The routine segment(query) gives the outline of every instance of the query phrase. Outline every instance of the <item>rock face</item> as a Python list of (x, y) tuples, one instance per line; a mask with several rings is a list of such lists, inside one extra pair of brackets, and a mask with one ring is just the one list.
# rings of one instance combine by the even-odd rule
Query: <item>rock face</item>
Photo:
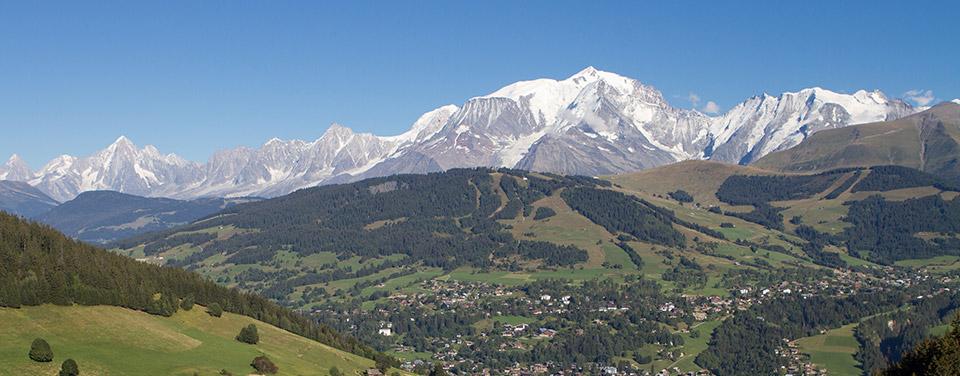
[(438, 171), (455, 167), (508, 167), (557, 173), (595, 175), (641, 170), (683, 160), (704, 159), (747, 164), (769, 153), (793, 147), (815, 132), (855, 124), (896, 119), (916, 111), (902, 100), (888, 99), (881, 91), (841, 94), (815, 87), (774, 97), (766, 94), (749, 99), (717, 117), (696, 111), (672, 107), (657, 89), (633, 79), (589, 67), (564, 80), (540, 79), (514, 83), (487, 95), (469, 99), (462, 107), (446, 105), (426, 113), (404, 134), (388, 137), (356, 132), (334, 123), (317, 141), (271, 140), (257, 149), (241, 148), (220, 151), (204, 164), (190, 162), (172, 154), (163, 155), (151, 146), (138, 148), (123, 136), (105, 150), (84, 158), (61, 156), (34, 173), (15, 156), (0, 169), (0, 179), (25, 181), (63, 202), (84, 191), (109, 189), (137, 195), (188, 198), (215, 196), (276, 196), (314, 185), (347, 182), (374, 176)]

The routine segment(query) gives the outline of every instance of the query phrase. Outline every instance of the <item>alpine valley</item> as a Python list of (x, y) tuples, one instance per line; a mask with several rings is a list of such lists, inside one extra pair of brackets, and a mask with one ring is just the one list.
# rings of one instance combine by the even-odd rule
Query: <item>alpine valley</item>
[(205, 163), (192, 162), (172, 154), (164, 154), (151, 146), (139, 148), (123, 136), (110, 146), (87, 157), (60, 156), (34, 172), (15, 154), (0, 170), (0, 180), (25, 181), (59, 202), (68, 201), (85, 191), (110, 190), (142, 196), (188, 199), (206, 197), (279, 196), (307, 187), (402, 173), (426, 173), (466, 167), (506, 167), (534, 171), (593, 176), (642, 170), (684, 160), (700, 159), (747, 164), (772, 152), (790, 148), (815, 132), (857, 124), (896, 119), (918, 111), (902, 100), (889, 98), (879, 91), (859, 91), (848, 95), (816, 87), (774, 96), (765, 94), (750, 98), (720, 115), (672, 107), (658, 90), (637, 80), (589, 67), (563, 80), (544, 79), (516, 82), (487, 95), (472, 98), (460, 106), (445, 105), (425, 113), (404, 134), (388, 137), (356, 132), (335, 123), (315, 141), (273, 139), (256, 149), (242, 147), (218, 152)]
[(960, 268), (960, 100), (916, 108), (878, 92), (837, 93), (818, 88), (752, 98), (719, 115), (671, 107), (656, 89), (619, 75), (588, 68), (564, 80), (543, 79), (513, 83), (491, 94), (427, 112), (404, 134), (384, 138), (333, 125), (315, 142), (271, 140), (258, 149), (239, 148), (219, 152), (202, 165), (123, 138), (88, 157), (61, 156), (34, 173), (16, 154), (0, 170), (0, 211), (0, 236), (0, 375), (53, 374), (62, 358), (76, 359), (86, 374), (118, 374), (448, 375), (908, 375), (924, 366), (928, 374), (959, 374), (960, 362), (954, 362), (960, 330)]
[(501, 168), (457, 168), (426, 174), (401, 174), (303, 189), (284, 196), (238, 205), (188, 224), (107, 244), (111, 251), (145, 262), (190, 270), (222, 285), (260, 295), (304, 313), (397, 359), (402, 369), (426, 374), (438, 364), (452, 374), (677, 374), (756, 375), (797, 374), (866, 375), (894, 366), (918, 343), (946, 334), (960, 303), (960, 185), (954, 170), (960, 125), (960, 104), (946, 102), (904, 118), (820, 131), (792, 148), (774, 152), (747, 166), (716, 161), (688, 160), (635, 172), (590, 177)]

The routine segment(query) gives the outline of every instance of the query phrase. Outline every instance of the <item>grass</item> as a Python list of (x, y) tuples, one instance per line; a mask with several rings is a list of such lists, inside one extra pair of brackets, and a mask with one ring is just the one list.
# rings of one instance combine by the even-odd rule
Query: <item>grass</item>
[(720, 203), (714, 194), (726, 178), (732, 175), (766, 175), (772, 173), (751, 167), (708, 161), (685, 161), (634, 173), (611, 176), (606, 179), (626, 189), (665, 196), (669, 192), (681, 189), (692, 195), (697, 202), (705, 206), (720, 205), (726, 208), (726, 204)]
[(685, 372), (690, 371), (697, 371), (703, 368), (695, 364), (694, 359), (703, 351), (708, 347), (708, 342), (713, 332), (722, 322), (722, 320), (715, 320), (713, 321), (708, 321), (698, 324), (691, 328), (692, 331), (698, 331), (700, 335), (696, 338), (691, 337), (689, 333), (681, 334), (684, 340), (684, 344), (682, 348), (684, 355), (669, 367), (675, 366)]
[(949, 255), (944, 255), (923, 259), (915, 259), (901, 260), (894, 263), (899, 266), (918, 267), (945, 266), (950, 266), (960, 261), (960, 257)]
[(935, 273), (942, 273), (960, 270), (960, 257), (948, 255), (934, 257), (923, 259), (914, 259), (902, 260), (895, 262), (895, 265), (916, 268), (923, 268)]
[[(250, 374), (254, 370), (248, 365), (255, 356), (265, 354), (279, 366), (281, 375), (326, 375), (330, 366), (336, 366), (349, 374), (371, 367), (372, 361), (344, 352), (244, 316), (226, 313), (220, 318), (210, 317), (200, 305), (189, 311), (181, 311), (168, 319), (118, 307), (98, 306), (44, 306), (18, 309), (0, 308), (0, 321), (4, 324), (0, 336), (0, 375), (22, 375), (55, 374), (63, 360), (71, 358), (77, 361), (82, 375), (191, 375), (195, 373), (211, 375), (223, 369), (238, 375)], [(42, 337), (51, 344), (55, 357), (52, 363), (35, 363), (26, 356), (32, 339)], [(234, 339), (240, 328), (253, 322), (258, 328), (261, 340), (257, 345), (242, 344)]]
[(567, 206), (557, 192), (552, 196), (540, 200), (533, 204), (536, 207), (549, 207), (555, 211), (557, 215), (541, 220), (532, 220), (532, 218), (523, 218), (512, 221), (505, 221), (513, 226), (512, 232), (515, 238), (520, 239), (545, 241), (563, 245), (571, 245), (588, 251), (589, 260), (583, 265), (588, 268), (599, 268), (606, 261), (605, 253), (596, 242), (613, 239), (613, 235), (608, 232), (602, 227), (592, 222)]
[(948, 333), (952, 328), (951, 324), (942, 324), (930, 328), (928, 331), (928, 335), (936, 337), (940, 337)]
[(828, 331), (823, 334), (799, 339), (796, 342), (801, 352), (810, 355), (811, 362), (828, 371), (830, 375), (848, 376), (857, 376), (863, 372), (858, 368), (859, 364), (853, 356), (860, 346), (854, 337), (853, 332), (858, 323), (853, 323)]

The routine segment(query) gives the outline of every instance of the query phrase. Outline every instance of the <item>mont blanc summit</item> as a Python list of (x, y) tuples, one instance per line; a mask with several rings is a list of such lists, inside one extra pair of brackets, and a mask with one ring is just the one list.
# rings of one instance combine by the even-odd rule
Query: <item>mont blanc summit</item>
[(271, 139), (258, 148), (238, 148), (218, 151), (205, 163), (192, 162), (173, 154), (164, 154), (152, 146), (139, 147), (124, 136), (105, 149), (85, 157), (59, 156), (34, 173), (15, 154), (0, 170), (0, 179), (25, 181), (59, 201), (66, 201), (87, 190), (111, 190), (138, 195), (183, 198), (214, 196), (278, 196), (306, 187), (401, 173), (424, 173), (459, 167), (507, 167), (568, 174), (600, 175), (647, 169), (683, 160), (706, 159), (747, 164), (769, 153), (795, 146), (814, 132), (856, 124), (896, 119), (917, 112), (911, 105), (877, 91), (858, 91), (849, 95), (815, 87), (777, 95), (757, 95), (716, 116), (672, 106), (656, 88), (631, 78), (589, 67), (563, 80), (545, 78), (516, 82), (486, 95), (471, 98), (461, 105), (445, 105), (424, 113), (405, 133), (395, 136), (377, 136), (334, 124), (315, 141)]

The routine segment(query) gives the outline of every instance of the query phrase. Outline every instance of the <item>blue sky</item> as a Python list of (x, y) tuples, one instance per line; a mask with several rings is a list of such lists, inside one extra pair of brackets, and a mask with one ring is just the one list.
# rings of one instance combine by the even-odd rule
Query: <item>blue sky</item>
[(58, 154), (86, 155), (105, 146), (122, 134), (141, 145), (148, 144), (202, 162), (216, 150), (240, 145), (257, 146), (272, 137), (315, 139), (333, 122), (382, 135), (402, 133), (423, 111), (488, 93), (513, 81), (543, 77), (564, 78), (589, 65), (638, 79), (659, 88), (673, 105), (690, 108), (690, 93), (725, 109), (750, 96), (765, 92), (775, 94), (815, 85), (843, 92), (877, 88), (894, 97), (911, 90), (930, 90), (937, 101), (960, 97), (960, 51), (958, 47), (960, 2), (811, 1), (649, 2), (516, 1), (448, 2), (407, 1), (289, 2), (272, 1), (54, 2), (0, 1), (0, 159), (17, 152), (36, 168)]

